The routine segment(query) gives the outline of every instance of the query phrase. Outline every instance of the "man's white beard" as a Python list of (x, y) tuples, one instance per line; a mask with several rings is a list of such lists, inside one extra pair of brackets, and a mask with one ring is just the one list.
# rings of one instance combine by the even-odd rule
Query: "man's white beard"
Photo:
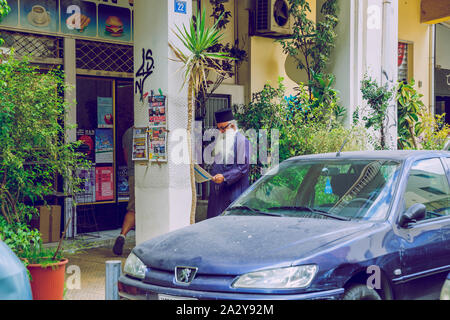
[(235, 137), (238, 130), (230, 129), (224, 133), (220, 132), (218, 137), (217, 137), (214, 149), (214, 156), (217, 163), (219, 157), (222, 161), (222, 163), (233, 162), (234, 158), (234, 145)]

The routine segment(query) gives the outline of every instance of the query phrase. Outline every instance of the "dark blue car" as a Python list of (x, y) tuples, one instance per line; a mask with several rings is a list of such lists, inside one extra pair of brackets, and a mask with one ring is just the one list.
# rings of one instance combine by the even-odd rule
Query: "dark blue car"
[(127, 260), (119, 285), (120, 296), (129, 299), (382, 299), (438, 299), (450, 267), (450, 152), (392, 151), (382, 151), (304, 156), (285, 161), (258, 181), (225, 211), (222, 216), (155, 238), (136, 247)]

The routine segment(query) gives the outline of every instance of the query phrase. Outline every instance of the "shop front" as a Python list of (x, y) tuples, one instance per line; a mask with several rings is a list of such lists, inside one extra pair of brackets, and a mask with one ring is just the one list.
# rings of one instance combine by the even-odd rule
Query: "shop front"
[[(42, 73), (58, 66), (65, 71), (66, 81), (72, 90), (66, 93), (66, 101), (72, 104), (72, 110), (67, 120), (71, 124), (76, 124), (77, 128), (67, 132), (71, 140), (77, 139), (84, 142), (80, 149), (92, 163), (92, 168), (88, 169), (78, 168), (76, 174), (85, 179), (82, 193), (74, 195), (66, 195), (59, 197), (56, 201), (61, 213), (61, 232), (69, 218), (71, 222), (67, 235), (71, 237), (90, 232), (96, 232), (120, 228), (125, 214), (129, 195), (126, 160), (122, 148), (122, 137), (125, 131), (134, 124), (134, 86), (133, 1), (125, 0), (102, 1), (88, 0), (7, 0), (12, 12), (0, 23), (0, 36), (6, 41), (1, 51), (9, 53), (13, 47), (17, 57), (31, 54), (32, 63), (38, 65)], [(60, 182), (56, 194), (61, 194), (63, 182)], [(78, 204), (75, 208), (73, 199)]]

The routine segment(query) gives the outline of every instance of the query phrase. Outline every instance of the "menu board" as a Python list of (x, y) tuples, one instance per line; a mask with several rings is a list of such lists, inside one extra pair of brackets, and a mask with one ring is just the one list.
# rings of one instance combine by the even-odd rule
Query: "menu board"
[(65, 0), (61, 0), (61, 32), (68, 34), (78, 35), (80, 36), (97, 37), (97, 8), (95, 3), (83, 1)]
[(17, 27), (19, 23), (19, 12), (18, 1), (16, 0), (8, 0), (8, 5), (11, 9), (11, 10), (9, 14), (1, 18), (1, 22), (0, 25), (10, 26)]
[(114, 148), (113, 129), (96, 129), (95, 132), (95, 139), (96, 141), (95, 152), (96, 164), (108, 164), (113, 163), (114, 157)]
[(113, 167), (95, 167), (95, 176), (96, 180), (95, 187), (96, 201), (105, 201), (114, 200), (114, 196), (113, 173)]
[(147, 132), (148, 128), (134, 128), (133, 131), (133, 147), (132, 160), (135, 161), (144, 160), (148, 160), (148, 142), (147, 138), (148, 134)]
[(130, 9), (100, 4), (98, 6), (98, 36), (101, 38), (112, 40), (110, 39), (125, 41), (131, 41), (131, 14)]
[(100, 3), (96, 0), (8, 0), (8, 4), (11, 8), (11, 12), (1, 20), (0, 25), (20, 28), (24, 30), (39, 31), (60, 34), (68, 34), (81, 37), (122, 41), (123, 42), (132, 42), (133, 0), (113, 0), (110, 4)]
[(20, 0), (20, 23), (22, 28), (51, 32), (58, 32), (59, 26), (59, 14), (57, 5), (57, 1), (51, 0)]

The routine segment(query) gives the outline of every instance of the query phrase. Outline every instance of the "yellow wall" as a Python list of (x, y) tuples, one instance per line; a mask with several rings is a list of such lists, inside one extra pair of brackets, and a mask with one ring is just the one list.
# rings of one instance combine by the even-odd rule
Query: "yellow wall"
[[(246, 9), (250, 2), (243, 0), (229, 0), (225, 5), (227, 9), (231, 11), (233, 15), (230, 22), (225, 31), (224, 43), (234, 43), (234, 39), (238, 39), (242, 48), (248, 52), (248, 61), (243, 63), (239, 69), (237, 79), (229, 79), (224, 82), (231, 85), (235, 83), (245, 87), (245, 100), (248, 102), (251, 98), (252, 93), (261, 91), (266, 83), (270, 82), (272, 86), (277, 86), (278, 76), (285, 77), (284, 83), (288, 89), (288, 93), (293, 92), (293, 88), (297, 87), (297, 83), (291, 80), (287, 74), (285, 66), (287, 57), (282, 50), (282, 46), (273, 39), (269, 38), (254, 36), (248, 37), (249, 13)], [(316, 0), (310, 0), (310, 6), (312, 11), (308, 18), (316, 21)], [(211, 5), (209, 0), (201, 0), (203, 8), (206, 8), (208, 17), (212, 11)], [(210, 18), (210, 24), (212, 24), (212, 18)]]
[[(288, 94), (293, 93), (293, 88), (297, 87), (297, 83), (291, 80), (287, 74), (285, 68), (287, 56), (283, 53), (282, 46), (273, 39), (264, 37), (253, 36), (251, 37), (248, 36), (249, 13), (245, 8), (245, 1), (238, 1), (238, 22), (237, 31), (241, 44), (243, 45), (249, 56), (248, 62), (243, 63), (239, 70), (238, 79), (239, 84), (245, 86), (245, 94), (247, 103), (251, 98), (252, 94), (256, 92), (261, 91), (266, 83), (270, 83), (273, 86), (277, 86), (278, 78), (280, 76), (285, 78), (284, 84), (286, 85)], [(310, 0), (311, 13), (309, 18), (316, 21), (316, 0)]]
[[(430, 52), (430, 26), (426, 24), (421, 24), (420, 21), (421, 12), (420, 5), (421, 0), (401, 0), (399, 3), (399, 41), (407, 41), (413, 43), (413, 77), (416, 82), (416, 88), (424, 96), (422, 101), (428, 106), (431, 106), (430, 93), (431, 87), (430, 85), (431, 69), (430, 65), (431, 61)], [(422, 87), (419, 89), (419, 81), (422, 82)]]

